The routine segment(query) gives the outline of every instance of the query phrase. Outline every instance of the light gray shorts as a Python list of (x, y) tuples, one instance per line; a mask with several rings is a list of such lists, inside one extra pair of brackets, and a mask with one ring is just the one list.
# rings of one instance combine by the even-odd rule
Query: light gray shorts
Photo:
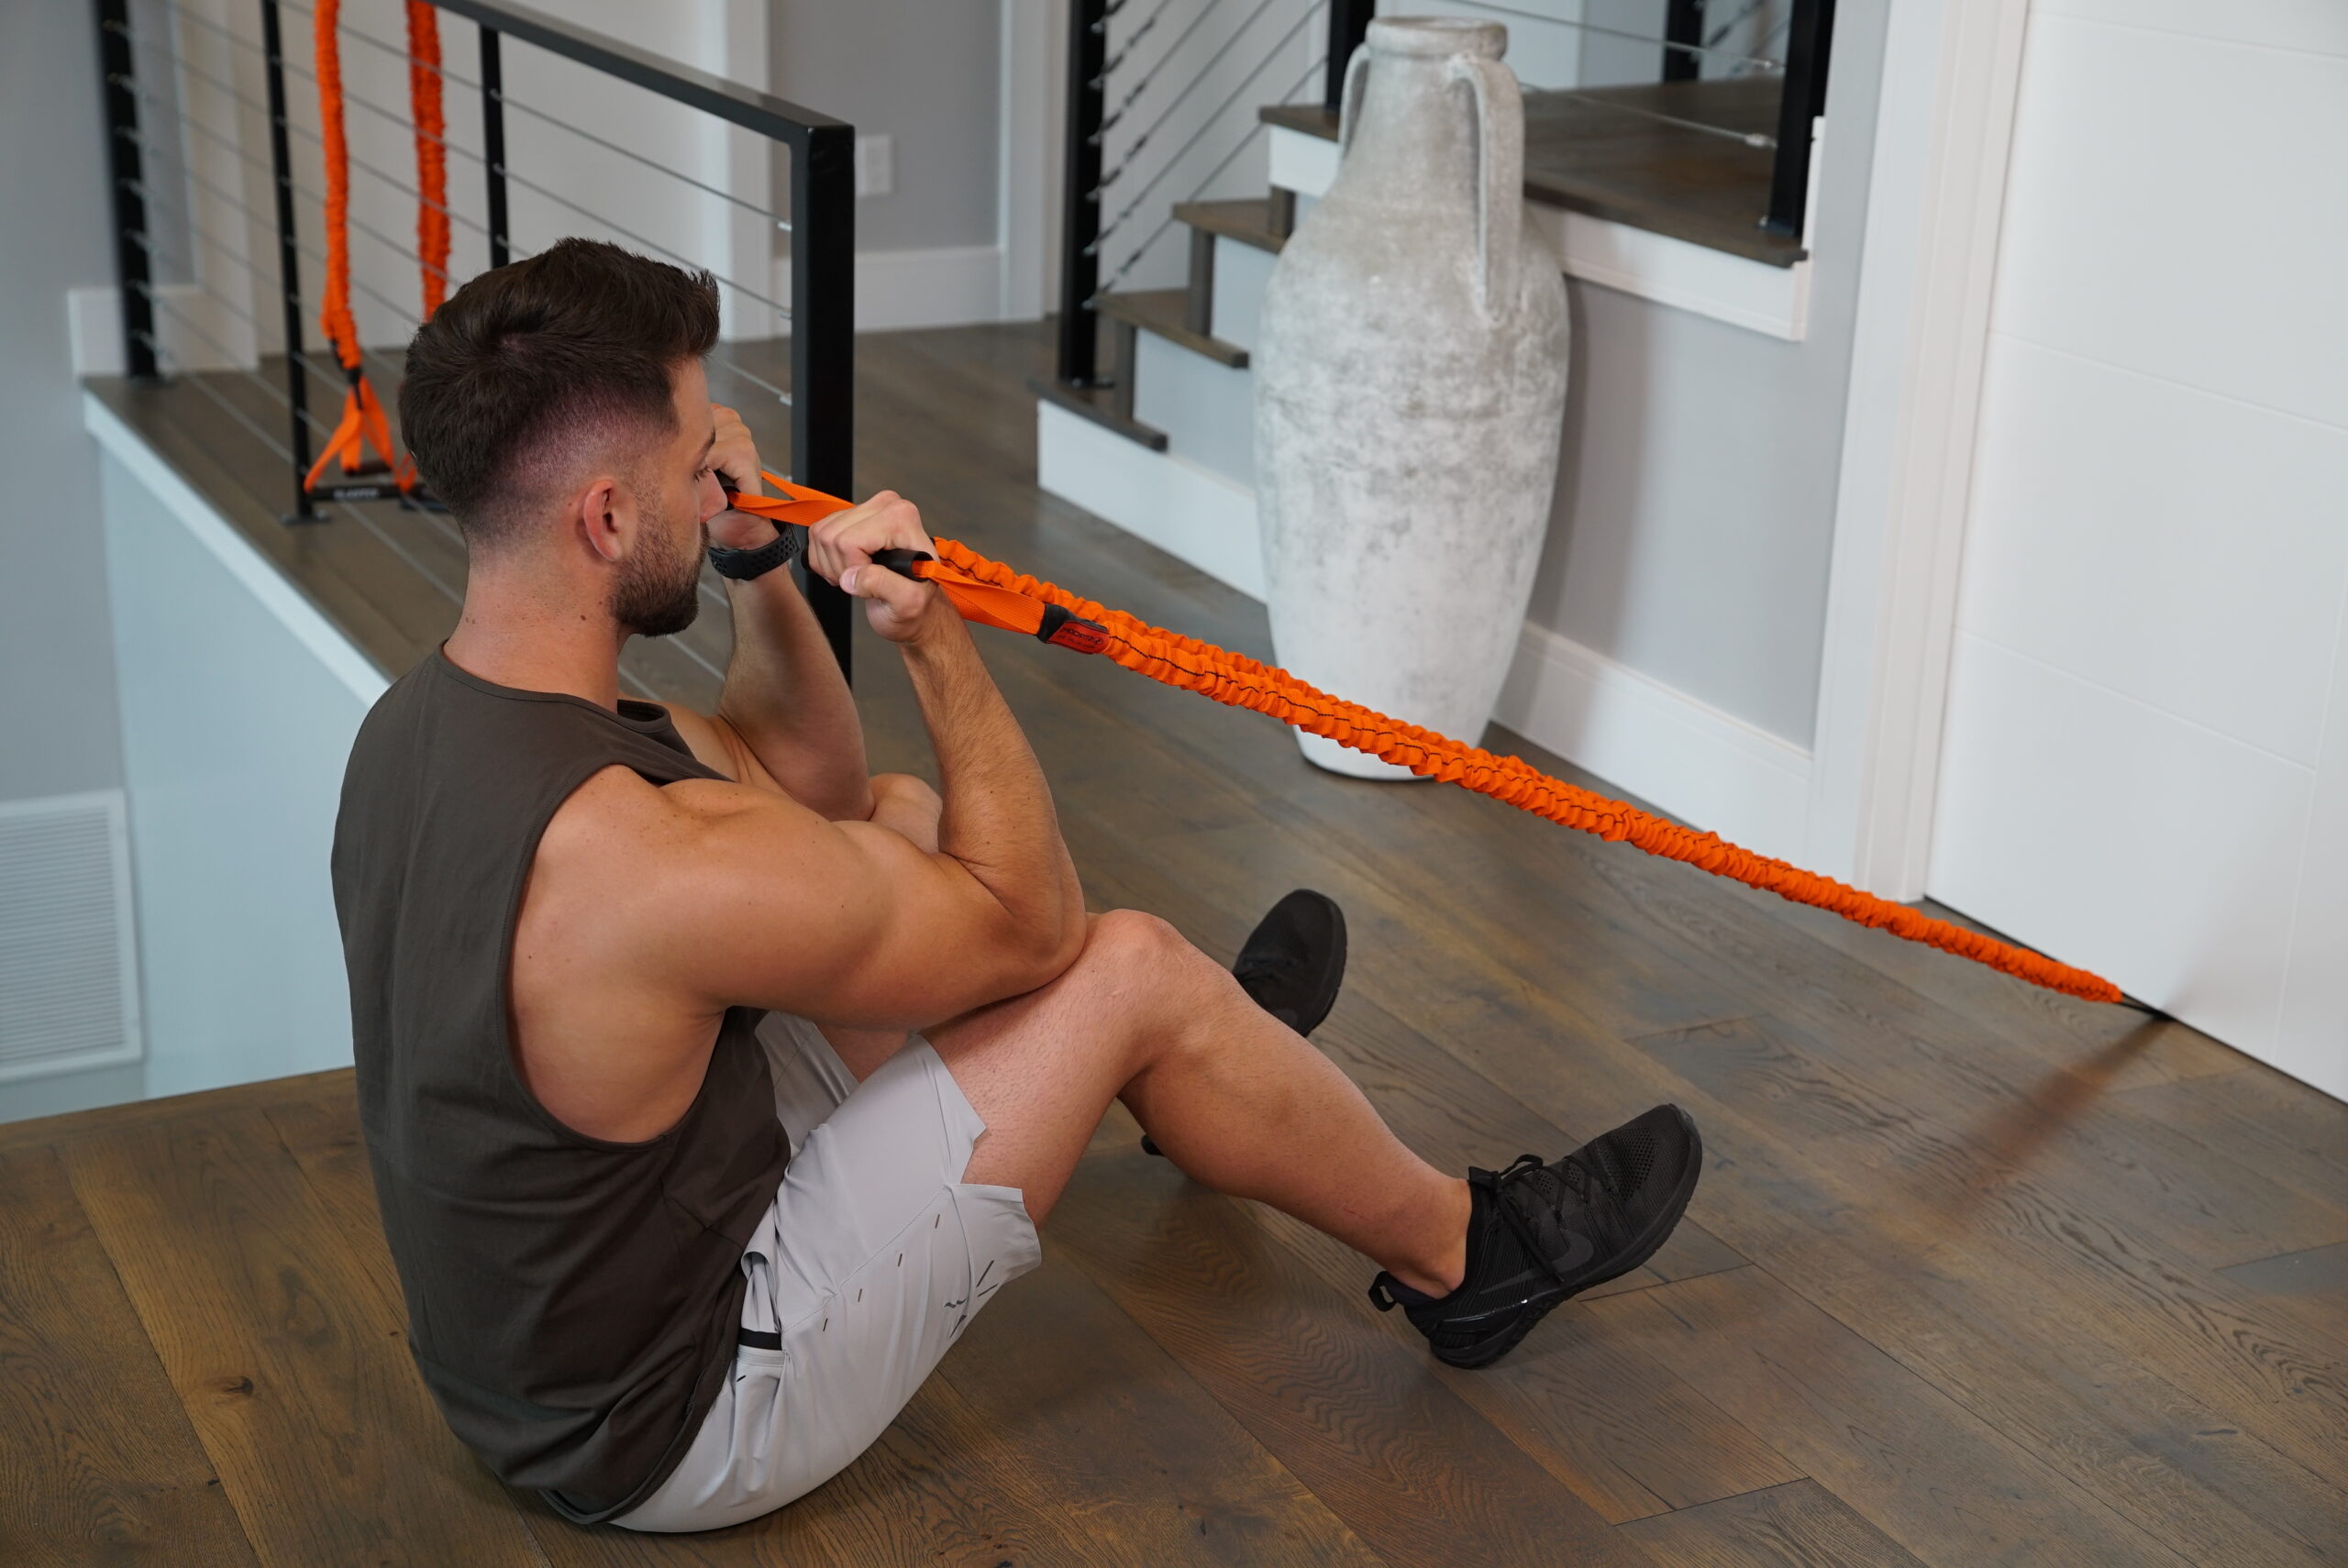
[(797, 1140), (785, 1176), (741, 1260), (748, 1282), (733, 1372), (680, 1465), (647, 1500), (613, 1522), (638, 1531), (688, 1531), (727, 1527), (781, 1507), (825, 1483), (878, 1439), (978, 1310), (1007, 1282), (1040, 1264), (1038, 1237), (1016, 1187), (965, 1184), (960, 1178), (984, 1126), (931, 1044), (917, 1036), (859, 1086), (819, 1031), (803, 1018), (770, 1013), (759, 1030), (772, 1069), (779, 1121)]

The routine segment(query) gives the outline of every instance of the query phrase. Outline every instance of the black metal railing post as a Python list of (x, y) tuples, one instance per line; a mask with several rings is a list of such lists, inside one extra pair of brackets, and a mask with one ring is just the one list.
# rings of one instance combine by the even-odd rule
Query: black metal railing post
[(306, 406), (306, 372), (300, 282), (300, 259), (295, 226), (295, 192), (291, 161), (282, 26), (278, 0), (260, 0), (271, 162), (279, 247), (290, 443), (293, 458), (294, 505), (288, 522), (315, 521), (320, 516), (310, 504), (304, 482), (312, 460)]
[(503, 109), (501, 34), (485, 23), (479, 28), (479, 54), (483, 138), (483, 163), (486, 183), (489, 265), (493, 268), (505, 266), (511, 259)]
[(1069, 0), (1063, 218), (1057, 375), (1061, 384), (1081, 388), (1097, 383), (1098, 326), (1092, 302), (1099, 286), (1100, 189), (1103, 155), (1102, 128), (1105, 106), (1108, 0)]
[(102, 92), (108, 133), (107, 153), (124, 338), (124, 365), (129, 377), (152, 381), (160, 373), (153, 346), (152, 271), (145, 239), (147, 220), (135, 80), (136, 63), (130, 35), (127, 0), (100, 0), (97, 6)]
[[(1703, 43), (1705, 0), (1667, 0), (1663, 35), (1669, 43), (1700, 46)], [(1701, 57), (1687, 49), (1666, 48), (1662, 53), (1661, 80), (1666, 83), (1699, 79)]]
[(1805, 221), (1815, 121), (1824, 108), (1835, 0), (1792, 0), (1769, 204), (1762, 226), (1776, 234), (1801, 237)]
[(1352, 56), (1366, 39), (1368, 28), (1376, 12), (1375, 0), (1327, 0), (1327, 48), (1324, 95), (1324, 106), (1332, 114), (1342, 113), (1345, 81)]
[[(797, 482), (848, 498), (853, 469), (855, 220), (854, 131), (845, 124), (812, 127), (799, 145), (792, 179), (792, 469)], [(851, 675), (851, 598), (832, 584), (810, 573), (803, 582), (844, 675)]]

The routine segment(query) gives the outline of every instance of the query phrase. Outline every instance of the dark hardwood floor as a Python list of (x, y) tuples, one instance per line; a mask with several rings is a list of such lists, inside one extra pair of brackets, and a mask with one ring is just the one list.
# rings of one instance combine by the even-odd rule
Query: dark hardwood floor
[[(1364, 1298), (1366, 1264), (1282, 1216), (1190, 1186), (1113, 1111), (1046, 1234), (1046, 1266), (1002, 1295), (875, 1450), (813, 1496), (737, 1530), (676, 1540), (576, 1529), (490, 1479), (445, 1431), (411, 1367), (343, 1072), (0, 1127), (0, 1562), (526, 1564), (1245, 1563), (1833, 1565), (2311, 1565), (2348, 1561), (2348, 1110), (2176, 1024), (2067, 999), (1444, 788), (1349, 782), (1307, 768), (1281, 727), (1026, 640), (995, 636), (986, 650), (1048, 770), (1093, 900), (1158, 911), (1222, 959), (1279, 893), (1311, 884), (1346, 902), (1355, 953), (1347, 991), (1318, 1038), (1415, 1147), (1454, 1167), (1563, 1149), (1659, 1099), (1678, 1100), (1703, 1125), (1709, 1168), (1686, 1225), (1650, 1268), (1560, 1310), (1496, 1369), (1451, 1374)], [(1162, 624), (1268, 656), (1259, 607), (1034, 487), (1031, 374), (1042, 367), (1039, 330), (981, 328), (870, 337), (860, 346), (859, 482), (915, 497), (936, 530)], [(275, 523), (283, 476), (218, 404), (185, 386), (101, 389), (388, 670), (404, 667), (451, 624), (463, 560), (443, 521), (379, 507), (294, 533)], [(868, 638), (858, 681), (880, 768), (925, 765), (903, 672)], [(722, 602), (689, 637), (632, 657), (631, 679), (659, 695), (705, 701), (726, 641)], [(271, 428), (281, 414), (249, 381), (222, 377), (210, 388)]]

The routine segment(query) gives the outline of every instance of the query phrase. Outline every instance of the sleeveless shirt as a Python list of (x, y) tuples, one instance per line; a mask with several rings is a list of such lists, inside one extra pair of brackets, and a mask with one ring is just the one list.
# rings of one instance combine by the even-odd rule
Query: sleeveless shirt
[(788, 1154), (752, 1008), (725, 1013), (698, 1096), (675, 1126), (645, 1143), (614, 1143), (572, 1131), (544, 1108), (521, 1078), (511, 1038), (508, 980), (515, 926), (539, 837), (563, 800), (599, 769), (624, 765), (654, 784), (718, 776), (692, 758), (662, 708), (623, 701), (616, 713), (573, 696), (501, 688), (459, 668), (437, 650), (385, 692), (360, 728), (343, 785), (331, 869), (349, 981), (360, 1118), (387, 1239), (404, 1289), (412, 1353), (450, 1427), (504, 1480), (541, 1491), (562, 1514), (585, 1523), (615, 1517), (651, 1493), (681, 1459), (732, 1365), (743, 1290), (740, 1254), (780, 1184)]

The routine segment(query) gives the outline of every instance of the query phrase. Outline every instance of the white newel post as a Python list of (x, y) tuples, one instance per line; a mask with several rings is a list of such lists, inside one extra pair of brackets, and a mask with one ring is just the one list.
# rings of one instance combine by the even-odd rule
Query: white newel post
[[(1321, 689), (1472, 743), (1479, 739), (1517, 644), (1556, 484), (1567, 368), (1567, 322), (1560, 262), (1522, 217), (1523, 114), (1517, 80), (1502, 63), (1506, 29), (1495, 22), (1393, 18), (1374, 21), (1346, 75), (1337, 179), (1284, 247), (1266, 293), (1255, 376), (1257, 468), (1271, 630), (1279, 663)], [(1401, 778), (1408, 772), (1302, 733), (1303, 754), (1320, 767), (1360, 778)]]

